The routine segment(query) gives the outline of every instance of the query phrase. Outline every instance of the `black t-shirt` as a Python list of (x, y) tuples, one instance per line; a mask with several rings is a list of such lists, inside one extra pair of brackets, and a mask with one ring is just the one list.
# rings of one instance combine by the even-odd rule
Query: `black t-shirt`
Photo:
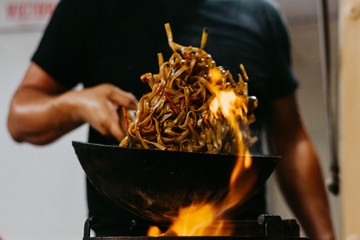
[[(182, 45), (200, 46), (202, 30), (205, 26), (210, 31), (205, 49), (212, 56), (216, 63), (231, 71), (235, 79), (240, 70), (239, 63), (244, 64), (250, 79), (249, 86), (249, 94), (258, 97), (259, 107), (255, 110), (256, 122), (251, 126), (252, 134), (260, 136), (263, 122), (270, 102), (293, 92), (297, 86), (291, 67), (288, 35), (284, 24), (278, 12), (271, 2), (266, 0), (168, 0), (146, 1), (92, 0), (61, 0), (32, 59), (60, 84), (69, 89), (81, 82), (86, 88), (107, 82), (116, 85), (122, 89), (133, 93), (139, 98), (150, 89), (147, 84), (142, 83), (138, 77), (147, 72), (158, 73), (157, 52), (163, 52), (165, 59), (170, 56), (172, 49), (168, 46), (164, 23), (169, 22), (173, 31), (174, 41)], [(138, 226), (145, 222), (115, 206), (101, 195), (88, 183), (88, 194), (89, 216), (95, 215), (105, 224), (122, 224), (125, 229), (112, 232), (104, 227), (97, 229), (100, 234), (117, 235), (134, 234), (127, 229), (136, 221)], [(237, 218), (255, 217), (265, 211), (264, 191), (261, 192), (247, 203), (247, 212)], [(108, 144), (119, 144), (116, 140), (102, 136), (90, 127), (89, 142)], [(252, 147), (252, 153), (261, 153), (261, 140)], [(142, 230), (146, 231), (146, 225), (143, 230), (138, 227), (136, 234), (142, 234)]]

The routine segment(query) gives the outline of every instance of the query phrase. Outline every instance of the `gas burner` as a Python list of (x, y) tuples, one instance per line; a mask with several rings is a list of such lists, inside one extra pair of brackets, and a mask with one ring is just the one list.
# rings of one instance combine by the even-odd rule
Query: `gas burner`
[(258, 217), (257, 221), (253, 220), (241, 221), (231, 221), (230, 223), (236, 225), (235, 230), (232, 236), (163, 236), (159, 237), (139, 236), (114, 236), (91, 237), (90, 232), (91, 228), (97, 223), (93, 218), (89, 218), (85, 223), (83, 240), (210, 240), (269, 240), (309, 240), (309, 238), (300, 237), (300, 228), (296, 220), (292, 219), (288, 220), (282, 220), (280, 216), (263, 214)]

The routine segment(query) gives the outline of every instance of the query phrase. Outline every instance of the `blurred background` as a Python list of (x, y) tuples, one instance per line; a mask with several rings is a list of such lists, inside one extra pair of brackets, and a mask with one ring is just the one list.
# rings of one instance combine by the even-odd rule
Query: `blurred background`
[[(331, 178), (330, 163), (330, 154), (328, 126), (326, 111), (325, 93), (324, 84), (322, 77), (321, 48), (323, 43), (320, 36), (321, 29), (319, 19), (320, 1), (304, 0), (299, 1), (295, 0), (276, 0), (286, 21), (290, 36), (293, 66), (295, 74), (300, 84), (298, 92), (298, 97), (301, 113), (309, 134), (315, 146), (321, 162), (325, 180), (328, 184)], [(331, 68), (332, 77), (336, 78), (338, 62), (338, 21), (339, 1), (335, 0), (328, 0), (330, 28)], [(268, 190), (269, 212), (272, 214), (277, 214), (284, 218), (294, 218), (290, 211), (286, 205), (275, 182), (275, 178), (273, 175), (268, 182)], [(332, 214), (333, 221), (336, 233), (337, 239), (341, 239), (341, 200), (340, 196), (335, 196), (328, 191)], [(335, 78), (331, 81), (338, 81)]]
[[(1, 105), (0, 112), (0, 144), (1, 148), (0, 167), (0, 235), (4, 240), (37, 239), (55, 239), (70, 240), (81, 239), (83, 234), (83, 225), (87, 217), (87, 213), (85, 189), (85, 177), (71, 145), (71, 140), (86, 141), (87, 127), (83, 126), (52, 144), (45, 147), (35, 147), (28, 144), (18, 144), (12, 141), (7, 131), (6, 120), (11, 97), (23, 76), (48, 20), (58, 0), (0, 0), (0, 77), (1, 81), (0, 96)], [(299, 97), (300, 108), (309, 133), (320, 157), (325, 179), (330, 178), (330, 169), (329, 146), (326, 115), (325, 110), (325, 100), (321, 72), (319, 31), (318, 20), (318, 6), (316, 1), (308, 0), (276, 0), (288, 24), (292, 46), (292, 56), (295, 73), (300, 82)], [(279, 215), (284, 218), (295, 218), (287, 208), (274, 183), (275, 180), (273, 176), (268, 183), (269, 213)], [(335, 53), (334, 60), (336, 60), (338, 6), (336, 0), (330, 0), (331, 40)], [(337, 236), (340, 240), (341, 223), (340, 198), (329, 195), (332, 213)]]

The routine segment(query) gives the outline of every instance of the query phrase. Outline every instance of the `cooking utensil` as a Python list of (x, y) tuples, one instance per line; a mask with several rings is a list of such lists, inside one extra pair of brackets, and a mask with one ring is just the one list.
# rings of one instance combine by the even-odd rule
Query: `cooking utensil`
[[(98, 191), (102, 193), (116, 204), (145, 219), (157, 222), (169, 222), (171, 217), (176, 215), (180, 207), (184, 207), (193, 203), (208, 202), (212, 201), (218, 202), (224, 199), (229, 190), (229, 181), (232, 171), (237, 159), (236, 155), (212, 154), (168, 151), (128, 148), (107, 145), (73, 142), (73, 146), (81, 165), (90, 181)], [(239, 182), (243, 196), (240, 202), (250, 196), (258, 187), (263, 185), (274, 169), (279, 159), (278, 157), (268, 156), (252, 156), (252, 166), (241, 175)]]

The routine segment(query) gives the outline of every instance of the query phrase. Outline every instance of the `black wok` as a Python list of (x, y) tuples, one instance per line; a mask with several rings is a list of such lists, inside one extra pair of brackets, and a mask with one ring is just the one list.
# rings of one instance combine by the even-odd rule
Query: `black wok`
[[(212, 154), (181, 152), (125, 148), (107, 145), (73, 142), (73, 146), (81, 165), (90, 181), (98, 191), (102, 193), (119, 206), (124, 208), (145, 219), (157, 222), (168, 222), (171, 216), (175, 216), (179, 208), (190, 205), (190, 203), (211, 202), (219, 202), (224, 199), (229, 191), (229, 181), (232, 171), (237, 159), (235, 155)], [(279, 159), (278, 157), (268, 156), (252, 156), (253, 160), (252, 166), (241, 175), (237, 185), (243, 196), (239, 201), (241, 203), (259, 188), (258, 187), (263, 185), (274, 169)]]

